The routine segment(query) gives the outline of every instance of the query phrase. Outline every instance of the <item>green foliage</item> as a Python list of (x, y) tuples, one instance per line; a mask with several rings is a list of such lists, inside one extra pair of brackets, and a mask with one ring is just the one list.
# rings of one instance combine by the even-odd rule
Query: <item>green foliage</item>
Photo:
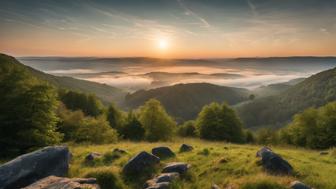
[(286, 189), (288, 188), (275, 182), (270, 181), (266, 180), (262, 180), (260, 181), (247, 183), (242, 186), (241, 189)]
[(150, 99), (152, 100), (147, 101), (144, 106), (140, 107), (140, 121), (143, 126), (145, 130), (145, 139), (149, 141), (169, 140), (172, 138), (173, 134), (176, 124), (172, 118), (168, 115), (163, 107), (159, 101), (154, 99)]
[(310, 108), (299, 114), (296, 114), (292, 123), (289, 124), (286, 128), (282, 130), (281, 135), (284, 141), (286, 141), (291, 144), (313, 148), (327, 148), (332, 147), (336, 145), (336, 102), (333, 102), (319, 108)]
[(19, 153), (23, 153), (31, 149), (58, 143), (62, 139), (62, 135), (56, 131), (56, 124), (58, 120), (56, 115), (57, 101), (57, 94), (53, 88), (40, 81), (33, 77), (21, 67), (15, 64), (15, 59), (1, 55), (0, 58), (0, 113), (0, 142), (1, 154), (6, 155), (13, 155)]
[(278, 132), (271, 128), (261, 128), (263, 129), (259, 129), (257, 132), (256, 140), (258, 144), (268, 145), (271, 144), (278, 144), (279, 142), (279, 137)]
[(242, 125), (239, 119), (235, 113), (233, 109), (232, 109), (224, 102), (221, 106), (217, 103), (212, 103), (212, 104), (205, 106), (200, 113), (196, 121), (197, 126), (199, 129), (200, 137), (205, 139), (212, 140), (223, 140), (233, 142), (243, 142), (244, 140)]
[(115, 105), (111, 104), (108, 108), (107, 113), (107, 119), (111, 127), (115, 129), (120, 133), (121, 133), (122, 126), (124, 123), (124, 119), (123, 112), (119, 111)]
[(103, 106), (99, 99), (98, 99), (93, 95), (89, 95), (84, 93), (73, 91), (66, 91), (60, 93), (60, 97), (61, 101), (65, 104), (68, 109), (76, 111), (76, 110), (80, 110), (86, 115), (95, 117), (101, 115), (103, 112)]
[(185, 122), (181, 125), (178, 127), (177, 133), (179, 136), (186, 137), (195, 137), (199, 134), (197, 134), (197, 129), (194, 121), (187, 121)]
[(245, 130), (244, 134), (245, 136), (245, 142), (248, 143), (255, 143), (256, 141), (254, 134), (250, 131), (249, 130)]
[(123, 189), (125, 188), (121, 180), (116, 174), (114, 171), (108, 168), (104, 168), (106, 169), (99, 169), (86, 173), (85, 177), (88, 178), (96, 178), (98, 183), (101, 188), (102, 189)]
[(121, 134), (124, 139), (136, 140), (140, 140), (144, 139), (145, 131), (145, 130), (135, 114), (131, 111), (129, 112), (124, 125), (122, 126), (120, 134)]

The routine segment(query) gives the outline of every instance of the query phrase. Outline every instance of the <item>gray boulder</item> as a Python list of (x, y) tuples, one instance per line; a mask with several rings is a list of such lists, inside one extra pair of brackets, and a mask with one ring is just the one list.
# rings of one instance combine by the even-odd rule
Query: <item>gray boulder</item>
[(182, 144), (180, 148), (180, 152), (188, 152), (193, 150), (193, 147), (191, 145), (183, 144)]
[(330, 153), (327, 151), (324, 151), (320, 152), (320, 155), (328, 155)]
[(162, 159), (165, 158), (175, 157), (175, 153), (169, 148), (164, 146), (160, 147), (157, 147), (152, 149), (152, 154)]
[(160, 182), (162, 183), (157, 183), (153, 185), (146, 188), (147, 189), (170, 189), (171, 182), (170, 184), (170, 182)]
[(157, 157), (144, 151), (142, 151), (134, 157), (129, 160), (123, 168), (123, 173), (127, 175), (140, 175), (147, 172), (151, 169), (155, 167), (160, 162), (160, 158)]
[(22, 189), (100, 189), (100, 188), (95, 178), (66, 178), (53, 176), (49, 176), (34, 183)]
[(0, 168), (0, 189), (18, 188), (27, 186), (41, 179), (52, 175), (59, 176), (63, 176), (67, 175), (69, 166), (70, 157), (71, 155), (67, 147), (63, 146), (55, 146), (53, 147), (47, 147), (37, 151), (22, 155), (4, 164)]
[(270, 149), (263, 148), (257, 153), (257, 155), (261, 156), (261, 163), (265, 170), (270, 173), (272, 174), (279, 175), (288, 175), (292, 174), (293, 169), (291, 165), (279, 155), (270, 150)]
[(175, 180), (179, 179), (179, 173), (163, 173), (158, 176), (150, 180), (146, 181), (146, 182), (144, 186), (144, 188), (146, 188), (157, 185), (159, 183), (166, 182), (170, 183), (174, 181)]
[(169, 173), (176, 172), (180, 174), (181, 174), (181, 175), (186, 173), (190, 167), (190, 165), (186, 163), (182, 162), (172, 162), (174, 163), (170, 163), (165, 167), (163, 168), (162, 172), (165, 173)]
[(262, 154), (266, 152), (273, 151), (271, 149), (267, 147), (265, 147), (261, 148), (256, 154), (256, 157), (262, 157)]
[(102, 156), (101, 155), (100, 153), (93, 152), (89, 154), (85, 157), (86, 162), (87, 161), (92, 161)]
[(290, 184), (290, 188), (293, 189), (312, 189), (312, 188), (299, 181), (294, 181)]

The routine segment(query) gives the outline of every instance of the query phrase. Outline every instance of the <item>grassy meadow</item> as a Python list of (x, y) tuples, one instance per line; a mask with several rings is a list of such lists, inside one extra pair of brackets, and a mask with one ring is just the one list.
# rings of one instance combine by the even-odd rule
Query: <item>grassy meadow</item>
[[(175, 158), (166, 159), (161, 161), (160, 167), (157, 167), (156, 172), (168, 162), (181, 161), (186, 162), (192, 165), (188, 175), (181, 179), (174, 188), (199, 189), (211, 188), (213, 182), (224, 189), (277, 189), (288, 188), (290, 181), (299, 180), (318, 189), (336, 189), (336, 157), (335, 150), (330, 150), (329, 155), (320, 155), (320, 151), (307, 150), (302, 148), (286, 147), (272, 147), (273, 151), (279, 154), (293, 166), (295, 172), (293, 176), (273, 176), (264, 172), (261, 166), (258, 166), (258, 159), (255, 152), (262, 146), (252, 145), (242, 145), (219, 142), (212, 142), (195, 139), (176, 139), (172, 142), (159, 142), (155, 143), (141, 142), (131, 142), (125, 141), (114, 144), (100, 145), (86, 145), (70, 144), (70, 149), (73, 155), (70, 170), (69, 177), (97, 177), (103, 189), (106, 188), (120, 188), (129, 189), (142, 188), (143, 179), (137, 178), (131, 180), (123, 178), (121, 171), (123, 166), (128, 160), (139, 152), (144, 150), (150, 152), (153, 147), (162, 146), (169, 146), (176, 154)], [(90, 163), (85, 162), (85, 156), (91, 152), (97, 152), (103, 154), (101, 158)], [(191, 144), (195, 149), (190, 152), (179, 153), (179, 148), (182, 143)], [(128, 154), (122, 155), (116, 155), (111, 152), (116, 148), (126, 150)]]

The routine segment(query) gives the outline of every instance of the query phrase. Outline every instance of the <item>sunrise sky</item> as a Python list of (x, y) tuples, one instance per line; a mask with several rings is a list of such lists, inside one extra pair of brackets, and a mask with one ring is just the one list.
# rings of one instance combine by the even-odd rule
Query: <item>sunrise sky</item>
[(118, 57), (131, 56), (173, 58), (201, 58), (275, 56), (336, 56), (336, 0), (176, 0), (53, 0), (0, 0), (0, 52), (18, 56), (99, 56)]

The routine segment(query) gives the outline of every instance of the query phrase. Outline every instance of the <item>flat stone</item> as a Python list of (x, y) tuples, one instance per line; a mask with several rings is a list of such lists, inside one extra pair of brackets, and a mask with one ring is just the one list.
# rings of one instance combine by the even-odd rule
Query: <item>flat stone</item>
[(175, 163), (170, 163), (165, 167), (164, 167), (162, 172), (165, 173), (171, 173), (176, 172), (180, 174), (185, 174), (188, 170), (190, 167), (190, 165), (186, 163), (182, 162), (173, 162)]
[(95, 178), (68, 178), (52, 176), (49, 176), (34, 183), (22, 189), (100, 189), (100, 188)]
[(294, 181), (290, 184), (290, 188), (293, 189), (314, 189), (310, 187), (299, 181)]

